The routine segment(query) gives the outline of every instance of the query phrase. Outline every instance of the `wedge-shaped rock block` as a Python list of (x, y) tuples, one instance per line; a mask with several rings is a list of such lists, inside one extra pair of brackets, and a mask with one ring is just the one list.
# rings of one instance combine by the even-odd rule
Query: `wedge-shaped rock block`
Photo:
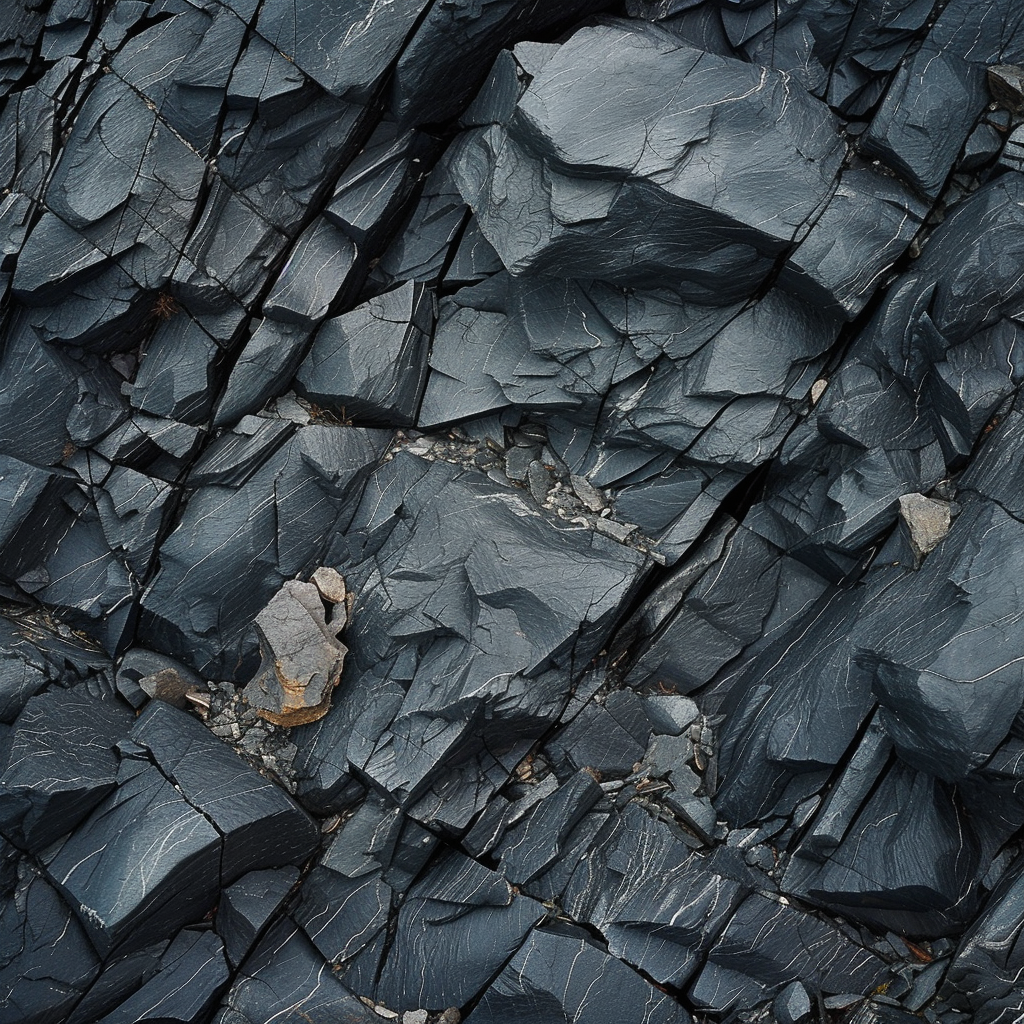
[(47, 861), (47, 874), (70, 903), (97, 950), (105, 956), (130, 937), (133, 945), (142, 945), (173, 934), (186, 923), (199, 920), (214, 906), (220, 881), (221, 836), (212, 823), (183, 798), (157, 768), (145, 762), (123, 762), (116, 789)]
[(794, 980), (799, 980), (811, 991), (826, 995), (850, 992), (867, 995), (883, 982), (887, 974), (885, 962), (873, 952), (854, 942), (832, 924), (760, 894), (752, 894), (740, 906), (709, 954), (707, 962), (690, 991), (690, 998), (697, 1007), (719, 1013), (732, 1009), (748, 1008), (774, 995)]
[(299, 870), (292, 865), (281, 868), (254, 871), (248, 873), (223, 891), (218, 907), (216, 921), (217, 932), (224, 939), (225, 953), (232, 967), (237, 968), (254, 945), (260, 933), (277, 911), (299, 879)]
[(932, 937), (959, 931), (978, 906), (973, 886), (978, 844), (947, 786), (896, 762), (865, 801), (841, 843), (821, 865), (794, 856), (783, 882), (784, 891), (880, 930), (897, 929), (908, 934)]
[(130, 939), (133, 947), (173, 935), (183, 925), (200, 920), (215, 905), (220, 888), (251, 870), (302, 863), (314, 850), (319, 839), (315, 825), (285, 793), (251, 769), (193, 717), (161, 702), (153, 702), (137, 721), (131, 735), (137, 757), (121, 761), (117, 787), (62, 845), (46, 852), (46, 872), (71, 903), (98, 951), (105, 954)]
[(343, 1021), (347, 1024), (380, 1024), (381, 1018), (349, 991), (332, 973), (328, 964), (294, 923), (286, 918), (269, 930), (245, 963), (222, 1002), (222, 1008), (214, 1019), (215, 1024), (269, 1024), (286, 1021), (323, 1023)]
[(100, 1020), (97, 1024), (197, 1024), (208, 1019), (208, 1014), (217, 996), (230, 979), (222, 941), (215, 933), (184, 930), (177, 935), (160, 959), (158, 972), (127, 999)]
[[(260, 6), (257, 29), (264, 38), (330, 93), (360, 101), (369, 99), (377, 82), (400, 51), (410, 32), (428, 1), (418, 0), (395, 7), (391, 0), (373, 0), (368, 4), (351, 0), (335, 3), (328, 0), (305, 0), (300, 8), (288, 0), (273, 0)], [(245, 0), (236, 0), (228, 5), (237, 9)]]
[(5, 893), (0, 905), (0, 1023), (5, 1024), (44, 1024), (65, 1020), (95, 980), (100, 968), (100, 962), (75, 914), (48, 881), (23, 864), (14, 892)]
[(283, 270), (263, 304), (264, 315), (284, 323), (293, 323), (308, 328), (315, 326), (325, 316), (352, 272), (356, 257), (355, 245), (343, 230), (322, 217), (306, 230), (296, 243)]
[(773, 71), (695, 50), (655, 27), (605, 25), (581, 29), (536, 72), (508, 124), (473, 130), (460, 141), (454, 163), (455, 178), (486, 236), (511, 272), (599, 278), (637, 285), (661, 284), (668, 272), (687, 296), (717, 304), (747, 297), (832, 194), (844, 149), (831, 111)]
[(676, 1000), (657, 991), (650, 984), (619, 961), (603, 952), (586, 933), (579, 929), (556, 925), (534, 931), (485, 993), (480, 1002), (467, 1019), (467, 1024), (505, 1024), (512, 1020), (567, 1020), (582, 1024), (603, 1024), (612, 1020), (633, 1024), (690, 1024), (691, 1018)]
[(222, 874), (226, 885), (250, 870), (303, 863), (316, 849), (319, 839), (315, 824), (283, 790), (247, 766), (236, 753), (214, 737), (197, 719), (162, 702), (153, 702), (138, 720), (130, 736), (149, 752), (154, 762), (191, 804), (212, 822), (223, 838)]
[(113, 700), (99, 700), (80, 688), (69, 690), (55, 689), (31, 698), (15, 724), (0, 776), (0, 831), (18, 845), (36, 853), (72, 830), (114, 788), (118, 765), (114, 745), (128, 733), (134, 719), (126, 707)]
[(409, 281), (401, 287), (375, 297), (342, 316), (327, 321), (320, 327), (311, 349), (296, 373), (295, 388), (312, 402), (360, 422), (410, 426), (416, 417), (427, 371), (427, 354), (433, 318), (431, 295), (421, 286)]
[(399, 913), (394, 941), (388, 953), (376, 991), (376, 1000), (398, 1011), (422, 1007), (439, 1011), (450, 1006), (461, 1006), (479, 996), (494, 974), (520, 946), (529, 929), (546, 915), (541, 903), (514, 893), (509, 883), (500, 875), (457, 853), (440, 863), (410, 890)]

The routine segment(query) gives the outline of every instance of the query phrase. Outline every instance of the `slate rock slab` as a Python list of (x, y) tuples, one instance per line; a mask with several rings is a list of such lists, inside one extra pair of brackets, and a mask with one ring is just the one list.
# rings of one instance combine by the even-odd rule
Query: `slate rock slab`
[(119, 764), (114, 747), (127, 733), (133, 721), (130, 712), (113, 700), (100, 700), (79, 689), (53, 689), (28, 700), (4, 745), (6, 749), (0, 781), (0, 829), (7, 838), (29, 851), (38, 852), (73, 830), (114, 788)]
[[(830, 197), (843, 152), (833, 114), (801, 91), (791, 91), (776, 73), (691, 49), (658, 28), (634, 24), (585, 27), (559, 48), (533, 77), (508, 124), (474, 130), (462, 140), (455, 163), (456, 180), (487, 238), (511, 272), (599, 278), (637, 285), (661, 283), (663, 273), (671, 272), (685, 297), (719, 304), (742, 297), (764, 280), (770, 265)], [(652, 109), (657, 111), (646, 123), (640, 112)]]
[(665, 1022), (688, 1024), (691, 1018), (677, 1002), (653, 989), (646, 981), (593, 944), (587, 935), (576, 929), (554, 926), (544, 929), (535, 929), (487, 991), (467, 1020), (471, 1024), (486, 1024), (533, 1017), (577, 1020), (582, 1024), (597, 1024), (610, 1016), (650, 1024)]

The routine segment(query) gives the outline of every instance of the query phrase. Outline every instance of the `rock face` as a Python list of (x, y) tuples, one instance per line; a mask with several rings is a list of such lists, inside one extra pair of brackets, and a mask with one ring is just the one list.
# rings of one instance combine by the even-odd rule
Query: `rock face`
[(0, 1024), (913, 1024), (1006, 1024), (1024, 1018), (1024, 23), (1020, 0), (108, 0), (7, 1), (0, 36)]
[[(260, 639), (263, 661), (257, 673), (243, 691), (243, 697), (265, 719), (279, 726), (303, 725), (323, 717), (330, 707), (331, 694), (340, 679), (347, 648), (336, 637), (345, 624), (344, 583), (336, 573), (323, 585), (339, 598), (329, 623), (325, 617), (324, 594), (315, 584), (289, 581), (256, 617), (255, 626)], [(317, 571), (325, 575), (323, 567)]]

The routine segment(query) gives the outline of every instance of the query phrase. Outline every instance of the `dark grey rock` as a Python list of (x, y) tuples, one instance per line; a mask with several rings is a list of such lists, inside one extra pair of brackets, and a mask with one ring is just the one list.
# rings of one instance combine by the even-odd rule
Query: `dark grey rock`
[(810, 999), (806, 990), (799, 981), (794, 981), (776, 995), (772, 1007), (775, 1018), (780, 1024), (796, 1024), (810, 1016), (812, 1009)]
[(319, 328), (311, 348), (295, 374), (295, 386), (309, 401), (360, 423), (381, 423), (400, 426), (415, 423), (426, 375), (426, 361), (432, 327), (432, 302), (428, 291), (410, 281), (402, 287), (382, 294), (341, 316), (327, 321)]
[(500, 859), (501, 872), (517, 885), (524, 888), (560, 857), (570, 834), (584, 816), (603, 795), (591, 772), (580, 770), (553, 793), (542, 800), (521, 820), (506, 831), (500, 844), (492, 853)]
[(1024, 1010), (1024, 994), (1017, 979), (1021, 954), (1020, 935), (1024, 920), (1024, 889), (1019, 870), (1013, 870), (993, 893), (986, 908), (962, 939), (949, 969), (941, 991), (951, 1007), (981, 1021), (994, 1022), (1004, 1015)]
[(595, 811), (582, 819), (564, 844), (563, 858), (527, 888), (546, 899), (558, 901), (574, 919), (592, 924), (605, 936), (610, 952), (645, 972), (660, 983), (681, 988), (692, 976), (754, 880), (746, 867), (723, 876), (720, 865), (695, 855), (681, 830), (655, 818), (633, 800), (617, 813)]
[(188, 802), (211, 821), (223, 839), (220, 873), (225, 885), (251, 870), (304, 863), (318, 847), (319, 838), (314, 823), (284, 791), (245, 765), (237, 755), (214, 737), (197, 719), (160, 702), (154, 702), (141, 714), (130, 734), (133, 740), (148, 751), (156, 765)]
[[(368, 486), (349, 533), (362, 539), (364, 556), (345, 571), (346, 581), (357, 596), (346, 637), (350, 652), (331, 712), (317, 724), (303, 727), (299, 771), (310, 780), (299, 790), (317, 802), (347, 791), (350, 767), (385, 790), (419, 820), (451, 815), (463, 827), (559, 714), (568, 694), (571, 664), (586, 663), (611, 614), (641, 574), (645, 561), (639, 553), (586, 531), (575, 530), (531, 508), (514, 490), (492, 484), (479, 472), (405, 455), (383, 465)], [(377, 583), (383, 570), (393, 583), (386, 601)], [(445, 515), (443, 508), (459, 509), (459, 515)]]
[(988, 82), (989, 88), (997, 103), (1006, 109), (1017, 114), (1024, 113), (1024, 69), (1014, 65), (993, 65), (988, 68)]
[(215, 424), (221, 426), (232, 424), (245, 414), (257, 412), (280, 387), (284, 379), (290, 378), (301, 361), (310, 341), (310, 332), (305, 326), (266, 318), (261, 321), (241, 352), (229, 376), (226, 388), (216, 409)]
[(147, 413), (197, 425), (208, 420), (212, 408), (214, 393), (214, 371), (223, 358), (219, 344), (196, 319), (178, 312), (162, 324), (148, 341), (130, 391), (129, 399), (133, 406)]
[[(545, 916), (545, 909), (536, 901), (517, 894), (502, 876), (461, 855), (452, 855), (437, 864), (430, 876), (410, 889), (398, 915), (394, 941), (385, 960), (373, 998), (394, 1010), (424, 1008), (435, 1009), (465, 1005), (478, 995), (521, 944), (530, 928)], [(457, 957), (460, 967), (458, 971), (450, 971), (449, 964)]]
[(877, 721), (873, 719), (856, 749), (797, 848), (797, 855), (823, 862), (843, 840), (854, 818), (874, 787), (889, 759), (892, 747), (891, 741)]
[(416, 131), (400, 132), (394, 122), (384, 120), (378, 125), (358, 156), (351, 162), (339, 180), (332, 198), (324, 210), (324, 217), (339, 227), (360, 247), (373, 251), (394, 229), (414, 186), (423, 172), (422, 168), (431, 149), (429, 137)]
[(168, 1024), (196, 1024), (207, 1019), (214, 1002), (229, 980), (229, 970), (222, 941), (214, 932), (181, 931), (161, 956), (157, 973), (129, 998), (112, 1011), (101, 1018), (98, 1024), (140, 1024), (145, 1021), (157, 1021)]
[(96, 948), (104, 955), (118, 947), (125, 953), (174, 934), (182, 925), (200, 920), (215, 904), (220, 888), (250, 870), (303, 862), (314, 850), (318, 840), (316, 827), (282, 791), (255, 773), (194, 718), (163, 703), (153, 701), (131, 731), (135, 746), (122, 748), (132, 756), (121, 761), (116, 787), (64, 843), (50, 848), (44, 857), (47, 874), (71, 903)]
[[(603, 1), (474, 0), (406, 5), (241, 0), (53, 2), (38, 12), (17, 0), (0, 35), (0, 839), (0, 1019), (41, 1024), (158, 1020), (252, 1024), (400, 1020), (688, 1021), (687, 1014), (802, 1024), (817, 1012), (861, 1022), (995, 1023), (1021, 1014), (1017, 857), (1024, 821), (1024, 710), (1019, 675), (1024, 498), (1020, 247), (1024, 154), (1016, 128), (1024, 32), (1017, 1), (631, 0), (607, 18)], [(237, 684), (279, 673), (329, 713), (286, 734), (243, 703)], [(265, 612), (283, 594), (306, 625), (276, 636)]]
[(550, 473), (544, 464), (536, 460), (529, 464), (527, 475), (527, 481), (531, 495), (538, 504), (542, 504), (547, 500), (549, 490), (553, 481)]
[[(1021, 171), (1024, 167), (1024, 133), (1019, 126), (1013, 130), (1006, 139), (1004, 144), (1002, 138), (998, 137), (998, 165), (1013, 171)], [(979, 126), (979, 131), (985, 126)]]
[(17, 889), (5, 893), (0, 908), (0, 1018), (5, 1024), (45, 1024), (49, 1021), (66, 1019), (99, 974), (100, 963), (85, 932), (72, 911), (46, 879), (23, 863), (18, 870)]
[(230, 432), (225, 432), (208, 444), (192, 465), (187, 480), (189, 487), (198, 488), (212, 485), (235, 488), (243, 486), (295, 432), (291, 421), (244, 415)]
[(260, 8), (257, 26), (260, 35), (329, 93), (362, 102), (371, 98), (375, 86), (394, 60), (425, 6), (424, 0), (419, 0), (396, 11), (384, 6), (366, 8), (356, 3), (337, 5), (313, 1), (300, 10), (281, 0), (272, 0)]
[(39, 852), (74, 829), (114, 788), (118, 762), (113, 747), (128, 733), (133, 717), (125, 707), (112, 700), (100, 700), (77, 688), (73, 690), (54, 689), (29, 699), (5, 742), (6, 749), (0, 781), (0, 828), (6, 838), (28, 851)]
[(556, 26), (571, 24), (578, 19), (609, 6), (601, 0), (573, 0), (554, 6), (535, 0), (482, 0), (476, 4), (456, 8), (431, 6), (399, 57), (392, 87), (391, 107), (402, 124), (431, 124), (444, 121), (458, 114), (480, 85), (500, 49), (523, 38), (535, 38), (552, 32)]
[(198, 489), (189, 500), (186, 512), (160, 549), (160, 569), (143, 597), (139, 641), (184, 661), (210, 677), (249, 679), (258, 666), (258, 645), (250, 627), (257, 614), (286, 581), (323, 564), (322, 550), (345, 522), (368, 471), (387, 445), (388, 433), (316, 424), (299, 429), (239, 487), (213, 486)]
[(292, 865), (279, 868), (251, 871), (223, 890), (217, 910), (216, 928), (224, 943), (224, 952), (232, 968), (238, 969), (264, 929), (271, 920), (299, 879), (299, 870)]
[(526, 483), (530, 466), (537, 461), (541, 451), (539, 447), (527, 447), (516, 445), (509, 449), (505, 457), (505, 473), (509, 479), (521, 483)]
[(812, 994), (832, 994), (851, 991), (867, 995), (883, 982), (888, 972), (884, 961), (833, 926), (759, 894), (753, 894), (742, 903), (716, 942), (689, 993), (695, 1006), (721, 1013), (731, 1009), (749, 1008), (797, 980)]
[(900, 68), (865, 136), (867, 151), (884, 160), (926, 196), (933, 199), (937, 197), (958, 154), (988, 99), (983, 69), (968, 62), (954, 51), (925, 46)]
[(893, 179), (861, 169), (844, 171), (827, 206), (794, 251), (782, 280), (795, 291), (821, 303), (835, 315), (851, 320), (863, 310), (893, 263), (904, 253), (923, 222), (928, 207)]
[(469, 211), (451, 176), (447, 159), (442, 159), (426, 179), (416, 205), (402, 229), (392, 240), (380, 258), (380, 262), (370, 279), (380, 281), (379, 290), (385, 290), (408, 280), (436, 283), (442, 275), (449, 256), (450, 247), (456, 243), (469, 215)]
[(33, 659), (27, 652), (21, 636), (12, 621), (5, 617), (0, 617), (0, 722), (7, 724), (14, 722), (29, 699), (46, 686), (50, 679), (44, 659), (37, 654)]
[[(482, 230), (509, 269), (517, 273), (553, 273), (657, 286), (670, 268), (678, 287), (690, 298), (719, 303), (741, 298), (765, 278), (768, 265), (829, 197), (842, 153), (835, 122), (827, 109), (800, 92), (789, 92), (774, 74), (690, 49), (660, 30), (606, 25), (580, 30), (536, 73), (507, 129), (497, 126), (466, 133), (453, 163), (460, 190), (476, 214)], [(667, 82), (685, 81), (698, 66), (686, 101), (680, 99), (660, 108), (655, 122), (643, 126), (632, 111), (648, 97), (664, 96)], [(688, 161), (684, 156), (697, 137), (702, 139), (703, 152), (730, 185), (720, 188), (702, 163)], [(738, 148), (733, 140), (760, 132), (768, 120), (773, 126), (770, 146)], [(604, 176), (573, 177), (581, 167), (607, 169)], [(784, 173), (767, 172), (775, 161)], [(754, 195), (761, 215), (753, 215)], [(753, 173), (757, 186), (744, 182)]]
[(174, 935), (184, 924), (201, 919), (215, 904), (220, 883), (221, 837), (212, 823), (183, 798), (157, 768), (139, 762), (122, 762), (117, 787), (58, 849), (46, 857), (46, 873), (74, 909), (94, 947), (104, 956), (126, 941), (134, 948)]
[(562, 1016), (587, 1024), (613, 1018), (634, 1020), (649, 1024), (657, 1022), (676, 1022), (688, 1024), (690, 1017), (682, 1007), (670, 997), (651, 989), (648, 983), (594, 944), (587, 934), (577, 929), (554, 925), (544, 929), (534, 929), (524, 944), (485, 992), (480, 1002), (467, 1018), (467, 1024), (489, 1024), (541, 1014)]
[(312, 1019), (349, 1021), (353, 1024), (379, 1024), (380, 1018), (345, 988), (330, 970), (328, 965), (296, 926), (285, 918), (267, 932), (236, 975), (213, 1020), (220, 1024), (268, 1024), (289, 1019), (291, 1009), (297, 1006)]
[(356, 246), (344, 231), (325, 218), (318, 218), (299, 236), (280, 275), (263, 303), (263, 315), (280, 323), (296, 324), (303, 328), (312, 328), (322, 320), (336, 301), (343, 301), (347, 291), (352, 289), (351, 279), (357, 260)]

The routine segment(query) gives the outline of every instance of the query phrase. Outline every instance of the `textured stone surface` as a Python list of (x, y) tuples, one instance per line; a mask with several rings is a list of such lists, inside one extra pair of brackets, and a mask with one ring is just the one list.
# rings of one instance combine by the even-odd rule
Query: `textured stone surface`
[(912, 1024), (1005, 1024), (1024, 1013), (1022, 838), (1024, 831), (1024, 274), (1024, 22), (1018, 0), (368, 0), (10, 1), (0, 31), (0, 1024), (459, 1024)]

